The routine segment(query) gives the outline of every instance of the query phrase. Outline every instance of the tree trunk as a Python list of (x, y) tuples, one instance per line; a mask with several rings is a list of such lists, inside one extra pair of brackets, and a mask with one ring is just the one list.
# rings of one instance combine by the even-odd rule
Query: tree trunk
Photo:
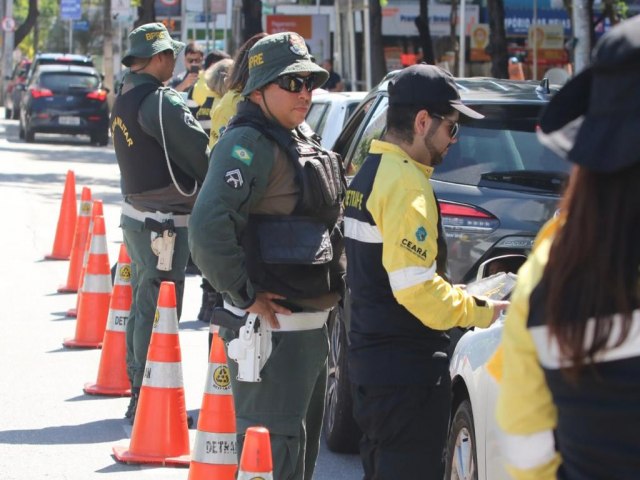
[(138, 17), (134, 24), (135, 28), (148, 23), (156, 22), (155, 11), (155, 0), (141, 0), (141, 4), (138, 8)]
[(429, 27), (428, 4), (428, 0), (420, 0), (420, 12), (418, 17), (416, 17), (415, 22), (417, 28), (419, 32), (420, 41), (423, 57), (423, 61), (429, 64), (435, 64), (434, 49)]
[(491, 56), (491, 75), (496, 78), (508, 78), (508, 54), (506, 36), (504, 24), (504, 0), (487, 0), (489, 19), (489, 44), (488, 48)]
[(450, 27), (450, 43), (453, 48), (454, 54), (454, 63), (451, 70), (453, 70), (454, 66), (459, 65), (459, 58), (460, 48), (459, 44), (457, 27), (458, 15), (458, 0), (451, 0)]
[(583, 70), (589, 63), (592, 41), (593, 30), (591, 25), (592, 11), (592, 0), (573, 0), (573, 9), (572, 21), (574, 37), (576, 41), (574, 51), (574, 73), (576, 74)]
[(38, 0), (29, 0), (29, 4), (27, 17), (24, 22), (19, 26), (15, 32), (14, 37), (14, 47), (17, 48), (24, 38), (28, 36), (36, 24), (37, 18), (39, 14), (38, 9)]
[(104, 40), (103, 45), (103, 68), (105, 77), (104, 82), (105, 86), (109, 89), (109, 100), (111, 106), (113, 104), (114, 92), (114, 76), (113, 53), (113, 36), (111, 10), (111, 0), (103, 0), (103, 36)]
[(243, 25), (242, 44), (254, 35), (263, 31), (262, 22), (262, 0), (242, 0), (242, 14), (244, 22)]
[(369, 7), (370, 11), (371, 59), (371, 76), (372, 74), (371, 84), (376, 85), (387, 74), (386, 62), (384, 54), (382, 31), (382, 9), (379, 0), (371, 0)]

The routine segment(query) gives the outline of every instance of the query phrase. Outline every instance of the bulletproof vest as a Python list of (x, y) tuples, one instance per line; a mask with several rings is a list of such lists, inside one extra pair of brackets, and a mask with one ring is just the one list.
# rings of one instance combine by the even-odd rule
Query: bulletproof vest
[(250, 215), (248, 225), (242, 240), (247, 260), (247, 267), (252, 283), (283, 295), (290, 299), (309, 298), (332, 291), (342, 291), (343, 279), (331, 276), (340, 262), (343, 249), (342, 221), (342, 203), (346, 189), (346, 181), (340, 156), (321, 147), (316, 136), (309, 128), (299, 127), (291, 131), (269, 121), (258, 106), (250, 102), (240, 102), (236, 115), (229, 124), (225, 133), (241, 126), (248, 126), (257, 130), (280, 146), (294, 167), (296, 181), (301, 191), (293, 215)]
[(199, 106), (194, 116), (209, 137), (211, 126), (211, 111), (215, 98), (216, 97), (210, 96), (205, 99), (203, 105)]
[[(121, 173), (121, 183), (122, 193), (126, 195), (145, 192), (165, 187), (171, 184), (172, 180), (166, 164), (165, 155), (163, 148), (156, 139), (144, 132), (138, 121), (138, 114), (143, 100), (150, 94), (158, 89), (159, 85), (152, 83), (145, 83), (117, 96), (112, 112), (110, 122), (116, 156)], [(189, 188), (193, 188), (194, 180), (181, 170), (172, 160), (171, 167), (178, 183)]]

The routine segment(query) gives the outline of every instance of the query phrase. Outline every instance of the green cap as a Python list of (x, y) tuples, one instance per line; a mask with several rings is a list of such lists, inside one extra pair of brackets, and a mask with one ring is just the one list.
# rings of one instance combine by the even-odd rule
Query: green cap
[(173, 40), (163, 23), (153, 23), (145, 24), (135, 29), (129, 34), (130, 48), (126, 53), (122, 60), (123, 65), (130, 67), (134, 58), (149, 58), (165, 50), (173, 50), (175, 57), (181, 52), (186, 45), (181, 42)]
[(263, 87), (282, 75), (294, 73), (316, 73), (320, 78), (320, 85), (324, 84), (330, 75), (327, 71), (315, 63), (307, 48), (305, 41), (300, 35), (294, 32), (283, 32), (269, 35), (258, 41), (249, 51), (248, 60), (249, 78), (241, 95), (247, 96), (253, 91)]

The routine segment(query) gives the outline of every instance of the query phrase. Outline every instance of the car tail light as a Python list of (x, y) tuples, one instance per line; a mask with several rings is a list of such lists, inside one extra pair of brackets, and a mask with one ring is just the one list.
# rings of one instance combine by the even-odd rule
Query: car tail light
[(91, 92), (86, 95), (86, 98), (96, 100), (103, 102), (107, 99), (107, 92), (104, 90), (97, 90), (92, 92)]
[(89, 117), (88, 115), (88, 120), (91, 121), (99, 121), (103, 118), (101, 116), (91, 115)]
[(49, 97), (53, 96), (53, 92), (50, 90), (45, 88), (41, 89), (35, 88), (31, 88), (30, 91), (31, 96), (35, 99), (45, 97)]
[(445, 201), (439, 201), (443, 227), (445, 227), (449, 232), (464, 233), (489, 233), (495, 230), (499, 225), (499, 220), (494, 216), (488, 212), (478, 207), (471, 205), (454, 203)]

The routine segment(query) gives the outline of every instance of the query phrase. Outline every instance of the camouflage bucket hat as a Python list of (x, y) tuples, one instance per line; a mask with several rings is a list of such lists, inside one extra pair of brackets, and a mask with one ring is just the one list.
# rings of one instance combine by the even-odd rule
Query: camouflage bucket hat
[(270, 35), (257, 42), (249, 51), (248, 60), (249, 78), (241, 95), (247, 96), (253, 91), (263, 87), (282, 75), (296, 73), (315, 73), (320, 79), (319, 86), (325, 83), (329, 76), (327, 71), (315, 63), (307, 48), (305, 41), (300, 35), (294, 32), (284, 32)]
[(165, 50), (173, 50), (175, 57), (184, 49), (185, 44), (181, 42), (173, 40), (166, 28), (162, 23), (150, 23), (141, 26), (135, 29), (129, 34), (130, 48), (126, 53), (122, 60), (122, 64), (128, 67), (130, 66), (134, 58), (149, 58)]

